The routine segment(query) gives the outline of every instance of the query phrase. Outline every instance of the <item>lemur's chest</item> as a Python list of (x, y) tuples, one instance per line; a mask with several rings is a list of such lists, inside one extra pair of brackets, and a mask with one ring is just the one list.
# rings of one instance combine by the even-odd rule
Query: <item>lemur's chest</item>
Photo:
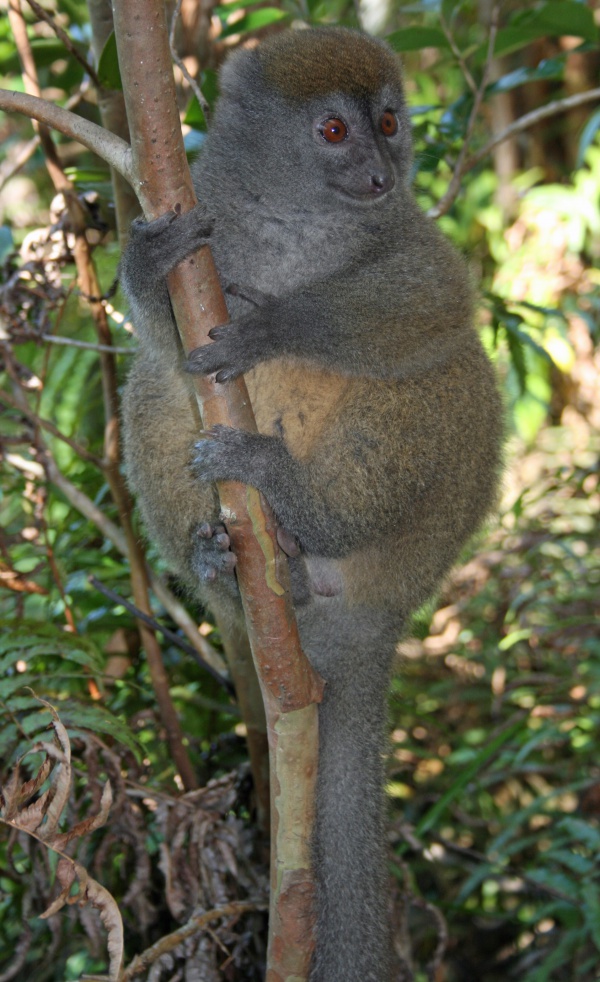
[(299, 459), (310, 455), (313, 445), (341, 403), (350, 380), (294, 361), (281, 359), (267, 362), (259, 365), (245, 376), (259, 431), (263, 434), (281, 436), (291, 452)]

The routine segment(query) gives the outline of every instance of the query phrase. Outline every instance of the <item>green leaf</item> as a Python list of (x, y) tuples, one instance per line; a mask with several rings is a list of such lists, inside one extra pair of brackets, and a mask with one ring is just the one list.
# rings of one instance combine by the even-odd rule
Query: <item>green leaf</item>
[(184, 119), (184, 123), (203, 133), (207, 132), (207, 123), (204, 113), (196, 96), (194, 94), (186, 110)]
[(529, 82), (541, 80), (547, 80), (562, 79), (564, 74), (564, 64), (567, 56), (562, 56), (555, 58), (542, 60), (536, 68), (521, 67), (503, 76), (486, 89), (486, 95), (509, 91)]
[(15, 248), (11, 228), (5, 224), (0, 227), (0, 264), (2, 264), (7, 257)]
[(401, 52), (418, 50), (429, 47), (444, 49), (449, 49), (449, 43), (443, 31), (438, 28), (413, 26), (406, 28), (388, 35), (385, 40), (396, 51)]
[(521, 396), (525, 393), (526, 389), (527, 375), (527, 369), (525, 357), (525, 346), (521, 336), (509, 329), (505, 323), (501, 325), (505, 328), (505, 333), (512, 366), (516, 375)]
[(544, 867), (528, 870), (528, 878), (543, 886), (545, 886), (570, 899), (576, 904), (578, 900), (578, 896), (577, 881), (563, 872), (558, 872)]
[(221, 33), (221, 37), (227, 37), (232, 35), (248, 33), (254, 31), (288, 17), (288, 13), (277, 8), (266, 7), (249, 13), (234, 23), (226, 26)]
[(600, 128), (600, 107), (593, 112), (584, 127), (580, 138), (576, 162), (576, 168), (583, 167), (585, 155), (588, 149), (593, 143)]
[(46, 38), (32, 38), (30, 42), (35, 61), (38, 67), (45, 67), (49, 65), (57, 59), (65, 57), (66, 51), (63, 43), (53, 36)]
[[(568, 930), (544, 960), (541, 966), (536, 970), (528, 972), (527, 982), (554, 982), (561, 975), (565, 977), (564, 973), (557, 972), (558, 969), (567, 968), (567, 977), (569, 977), (568, 968), (570, 961), (574, 952), (585, 947), (586, 941), (585, 931), (582, 927), (577, 930), (573, 929)], [(578, 975), (583, 980), (584, 976)]]
[(122, 90), (122, 84), (118, 60), (116, 38), (113, 30), (108, 38), (101, 53), (98, 64), (97, 73), (101, 83), (104, 88), (115, 90)]
[(600, 952), (600, 889), (597, 883), (589, 881), (583, 884), (581, 892), (584, 901), (583, 910), (585, 922), (595, 946)]
[[(209, 69), (202, 72), (200, 84), (202, 93), (210, 108), (213, 109), (217, 99), (218, 91), (218, 77), (216, 71)], [(193, 96), (187, 108), (184, 120), (186, 124), (203, 133), (207, 131), (207, 124), (205, 116), (196, 96)]]
[(85, 15), (87, 12), (84, 6), (70, 0), (60, 0), (60, 5), (61, 9), (68, 13), (70, 22), (82, 26), (88, 22), (88, 21)]
[(551, 355), (526, 332), (520, 329), (515, 322), (516, 318), (509, 316), (503, 320), (502, 325), (505, 329), (508, 342), (512, 354), (512, 343), (519, 343), (522, 352), (524, 352), (525, 348), (529, 348), (544, 360), (553, 365), (554, 363)]
[(526, 640), (530, 638), (533, 630), (530, 627), (525, 629), (517, 630), (512, 632), (508, 635), (500, 640), (498, 644), (498, 649), (501, 651), (505, 651), (511, 648), (515, 644), (522, 640)]
[(106, 168), (86, 166), (84, 167), (73, 166), (64, 168), (66, 175), (74, 181), (78, 183), (97, 184), (105, 184), (110, 181), (110, 171)]
[(124, 722), (104, 708), (94, 705), (86, 705), (70, 700), (60, 704), (60, 719), (69, 730), (87, 730), (108, 735), (132, 751), (139, 762), (143, 748), (130, 729)]
[(220, 5), (213, 8), (213, 13), (224, 23), (233, 12), (240, 9), (244, 9), (245, 10), (256, 6), (264, 0), (232, 0), (232, 2), (222, 6)]
[[(576, 36), (595, 43), (598, 38), (598, 30), (595, 24), (592, 10), (576, 0), (550, 0), (535, 9), (519, 12), (510, 25), (498, 32), (494, 51), (495, 55), (507, 54), (527, 45), (537, 38), (549, 36)], [(478, 55), (483, 56), (488, 46), (484, 45), (477, 51)]]
[(591, 872), (595, 866), (595, 861), (589, 857), (583, 856), (567, 849), (553, 849), (544, 853), (544, 861), (552, 860), (564, 866), (572, 872), (578, 875), (584, 875)]
[(596, 854), (600, 854), (600, 831), (594, 826), (581, 819), (573, 817), (565, 817), (559, 822), (557, 827), (559, 831), (566, 832), (572, 837), (573, 841), (585, 846), (591, 850)]
[(500, 869), (499, 865), (486, 862), (475, 868), (462, 885), (459, 893), (456, 898), (456, 903), (459, 907), (476, 890), (480, 887), (483, 882), (490, 876), (497, 875)]
[(598, 30), (596, 26), (593, 11), (587, 4), (573, 0), (549, 0), (538, 9), (539, 22), (545, 25), (549, 34), (563, 35), (581, 37), (586, 40), (594, 42), (598, 40)]
[(218, 75), (216, 70), (212, 69), (207, 69), (201, 73), (201, 84), (202, 92), (212, 110), (216, 103), (218, 95)]
[(0, 627), (5, 634), (0, 640), (0, 676), (5, 674), (8, 669), (21, 659), (29, 661), (35, 658), (44, 657), (59, 659), (65, 667), (65, 675), (69, 667), (64, 663), (70, 661), (87, 668), (92, 675), (102, 675), (105, 660), (92, 642), (78, 635), (70, 635), (53, 625), (43, 625), (36, 622), (26, 623), (16, 629), (11, 621), (1, 620)]
[(452, 802), (461, 794), (464, 789), (483, 768), (490, 758), (494, 756), (501, 747), (512, 739), (523, 727), (523, 720), (520, 720), (501, 732), (492, 740), (477, 755), (473, 761), (454, 782), (448, 790), (425, 814), (416, 827), (415, 832), (418, 838), (428, 831), (436, 824)]
[(440, 162), (444, 157), (447, 148), (445, 144), (438, 143), (431, 145), (427, 145), (426, 149), (420, 150), (415, 156), (416, 165), (418, 171), (432, 172), (436, 170)]

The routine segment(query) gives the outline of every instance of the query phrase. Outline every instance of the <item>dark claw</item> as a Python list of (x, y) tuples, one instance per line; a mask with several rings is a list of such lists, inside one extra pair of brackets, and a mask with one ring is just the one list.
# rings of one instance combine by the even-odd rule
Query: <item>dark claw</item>
[(222, 384), (233, 380), (238, 377), (241, 373), (233, 369), (229, 369), (225, 370), (221, 370), (217, 372), (215, 378), (218, 383)]
[(208, 336), (213, 340), (217, 340), (225, 336), (228, 329), (228, 325), (221, 325), (213, 327), (208, 333)]
[(235, 297), (239, 297), (246, 300), (256, 307), (262, 306), (269, 300), (271, 295), (267, 294), (262, 291), (252, 288), (248, 286), (235, 283), (228, 283), (225, 288), (225, 292), (230, 295)]
[[(212, 344), (201, 346), (190, 352), (187, 363), (187, 371), (193, 374), (211, 375), (216, 373), (229, 371), (240, 375), (241, 369), (233, 369), (229, 364), (231, 360), (223, 351), (223, 341), (216, 341)], [(226, 380), (225, 377), (216, 379), (219, 381)], [(231, 375), (227, 377), (235, 377), (235, 375)]]

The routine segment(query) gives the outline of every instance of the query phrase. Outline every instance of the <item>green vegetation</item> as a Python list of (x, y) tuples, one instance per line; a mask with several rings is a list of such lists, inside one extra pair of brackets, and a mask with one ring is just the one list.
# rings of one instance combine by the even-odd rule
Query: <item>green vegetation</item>
[[(585, 100), (521, 131), (478, 160), (493, 135), (541, 106), (586, 93), (597, 81), (598, 29), (591, 6), (576, 0), (541, 0), (503, 9), (496, 28), (492, 6), (450, 2), (350, 6), (345, 0), (288, 0), (280, 5), (225, 3), (214, 12), (229, 39), (290, 19), (356, 25), (357, 14), (403, 54), (416, 143), (415, 180), (420, 201), (469, 257), (481, 292), (480, 327), (507, 396), (507, 468), (502, 505), (435, 602), (421, 612), (401, 649), (390, 704), (392, 740), (389, 770), (397, 920), (406, 980), (588, 982), (600, 978), (600, 770), (596, 754), (600, 724), (600, 353), (600, 154), (598, 101)], [(126, 962), (196, 913), (235, 900), (257, 902), (257, 913), (226, 920), (163, 956), (156, 979), (185, 977), (251, 982), (262, 978), (266, 868), (252, 813), (253, 806), (239, 711), (227, 691), (174, 642), (159, 634), (170, 691), (201, 790), (183, 795), (135, 618), (124, 603), (132, 600), (129, 564), (113, 535), (123, 524), (104, 468), (105, 402), (94, 318), (76, 282), (69, 218), (53, 189), (27, 119), (0, 115), (0, 139), (7, 153), (0, 167), (0, 316), (2, 483), (0, 502), (0, 775), (6, 801), (16, 801), (15, 762), (30, 749), (19, 780), (33, 779), (49, 753), (55, 767), (36, 791), (62, 802), (66, 741), (45, 701), (54, 707), (70, 743), (70, 790), (57, 817), (59, 833), (74, 832), (68, 851), (115, 897), (124, 922)], [(72, 903), (40, 921), (63, 886), (57, 855), (30, 836), (0, 823), (0, 978), (52, 982), (107, 971), (106, 937), (96, 911)], [(41, 87), (60, 104), (79, 93), (79, 113), (97, 119), (97, 108), (85, 93), (83, 58), (92, 61), (87, 8), (80, 0), (59, 0), (48, 7), (72, 40), (69, 48), (23, 4)], [(57, 135), (60, 156), (86, 207), (88, 232), (102, 289), (109, 292), (118, 260), (109, 172), (89, 153)], [(0, 72), (3, 86), (22, 90), (18, 53), (7, 17), (0, 20)], [(114, 342), (120, 351), (133, 346), (119, 293), (105, 301)], [(200, 144), (205, 115), (185, 87), (187, 143)], [(102, 80), (118, 92), (115, 49), (109, 38), (99, 65)], [(108, 778), (114, 799), (103, 826), (90, 825)], [(185, 641), (180, 625), (153, 594), (155, 619)], [(204, 611), (190, 609), (219, 656), (219, 640)], [(215, 93), (213, 68), (199, 76), (209, 102)], [(128, 354), (117, 355), (116, 384), (126, 373)], [(53, 343), (51, 337), (90, 344), (89, 348)], [(151, 568), (164, 572), (160, 559), (148, 547)], [(210, 38), (197, 36), (215, 56), (218, 48)], [(454, 173), (461, 179), (446, 200)]]

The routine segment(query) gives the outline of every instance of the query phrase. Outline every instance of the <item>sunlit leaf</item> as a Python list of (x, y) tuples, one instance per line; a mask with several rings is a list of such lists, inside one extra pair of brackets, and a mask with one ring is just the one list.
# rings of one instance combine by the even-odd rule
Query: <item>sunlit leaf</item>
[(444, 49), (449, 49), (449, 43), (444, 33), (439, 28), (414, 26), (397, 31), (387, 36), (385, 41), (397, 52), (420, 50), (429, 47)]
[(248, 33), (277, 22), (289, 16), (285, 11), (277, 8), (268, 7), (252, 11), (233, 23), (225, 26), (222, 31), (221, 36), (226, 37), (236, 34), (243, 34)]

